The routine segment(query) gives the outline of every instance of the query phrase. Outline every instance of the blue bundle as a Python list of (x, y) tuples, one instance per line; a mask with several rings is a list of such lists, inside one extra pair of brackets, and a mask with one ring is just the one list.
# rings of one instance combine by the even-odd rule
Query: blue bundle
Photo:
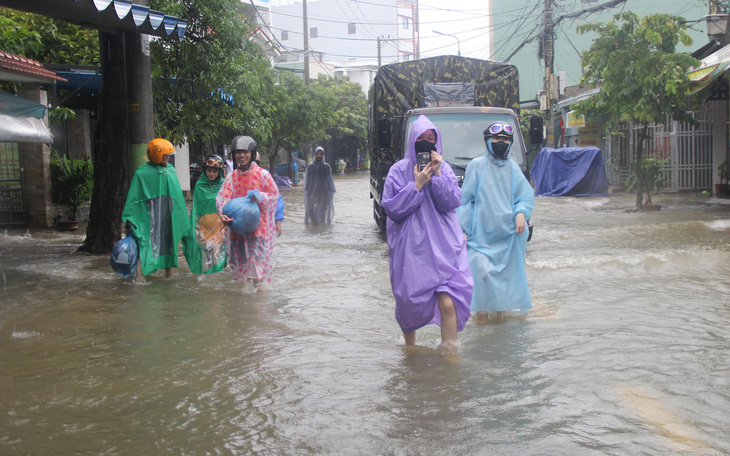
[[(230, 200), (222, 209), (223, 214), (234, 220), (228, 225), (231, 230), (238, 234), (245, 236), (255, 231), (260, 223), (260, 210), (257, 202), (264, 200), (258, 190), (254, 189), (249, 191), (245, 197), (240, 197)], [(256, 201), (251, 200), (252, 195)]]
[(116, 243), (110, 257), (110, 262), (112, 269), (118, 273), (124, 278), (135, 276), (138, 260), (139, 262), (138, 245), (133, 236), (128, 235)]

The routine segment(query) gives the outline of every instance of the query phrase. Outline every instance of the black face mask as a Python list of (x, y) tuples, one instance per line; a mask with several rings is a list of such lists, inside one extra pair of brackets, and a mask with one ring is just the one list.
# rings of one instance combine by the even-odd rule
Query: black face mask
[(503, 160), (507, 159), (507, 155), (511, 145), (511, 143), (505, 142), (501, 142), (491, 141), (491, 151), (494, 157)]
[(429, 152), (435, 150), (436, 150), (435, 143), (433, 143), (427, 140), (423, 140), (415, 142), (415, 151), (416, 153), (425, 152)]

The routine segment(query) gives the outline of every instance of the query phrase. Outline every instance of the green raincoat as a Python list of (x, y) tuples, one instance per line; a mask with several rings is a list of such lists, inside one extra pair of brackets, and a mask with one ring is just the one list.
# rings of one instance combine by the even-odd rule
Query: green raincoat
[(139, 254), (143, 275), (147, 276), (159, 269), (170, 267), (178, 268), (177, 253), (179, 241), (191, 230), (184, 199), (174, 167), (169, 164), (162, 166), (148, 162), (138, 168), (133, 177), (131, 182), (121, 220), (132, 225), (132, 233), (139, 246)]
[(227, 258), (224, 239), (225, 226), (221, 220), (216, 207), (216, 197), (223, 182), (221, 176), (213, 181), (209, 180), (205, 171), (196, 183), (194, 193), (190, 219), (191, 231), (183, 240), (183, 250), (191, 271), (198, 274), (219, 272), (226, 268)]

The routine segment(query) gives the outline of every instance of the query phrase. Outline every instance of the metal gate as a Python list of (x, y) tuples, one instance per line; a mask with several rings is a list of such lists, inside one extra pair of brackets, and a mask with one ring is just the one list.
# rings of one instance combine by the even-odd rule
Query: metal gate
[[(650, 124), (648, 131), (649, 136), (643, 154), (644, 158), (653, 158), (661, 161), (662, 170), (667, 177), (663, 187), (675, 190), (690, 190), (707, 189), (712, 187), (712, 124), (709, 109), (687, 112), (695, 119), (696, 127), (688, 122), (673, 121), (669, 117), (665, 125)], [(607, 160), (612, 182), (615, 186), (625, 181), (633, 171), (635, 155), (641, 139), (641, 125), (627, 124), (618, 129), (619, 135), (614, 135), (609, 138), (608, 145), (609, 156)]]
[(0, 143), (0, 225), (22, 225), (24, 221), (23, 193), (21, 177), (21, 173), (17, 143)]

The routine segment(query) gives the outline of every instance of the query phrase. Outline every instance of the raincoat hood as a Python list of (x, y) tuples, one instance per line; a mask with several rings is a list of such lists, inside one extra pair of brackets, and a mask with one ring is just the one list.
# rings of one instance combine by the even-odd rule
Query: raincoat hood
[(420, 115), (416, 120), (410, 134), (406, 148), (405, 158), (409, 160), (413, 167), (416, 163), (415, 141), (424, 132), (432, 128), (436, 133), (436, 142), (435, 144), (437, 153), (441, 154), (442, 149), (441, 138), (441, 134), (433, 123), (424, 115)]
[(190, 221), (191, 230), (188, 235), (183, 238), (183, 253), (192, 272), (198, 274), (219, 272), (226, 268), (227, 258), (224, 242), (225, 227), (219, 217), (216, 206), (216, 197), (223, 182), (220, 175), (212, 182), (204, 172), (195, 186), (191, 210)]

